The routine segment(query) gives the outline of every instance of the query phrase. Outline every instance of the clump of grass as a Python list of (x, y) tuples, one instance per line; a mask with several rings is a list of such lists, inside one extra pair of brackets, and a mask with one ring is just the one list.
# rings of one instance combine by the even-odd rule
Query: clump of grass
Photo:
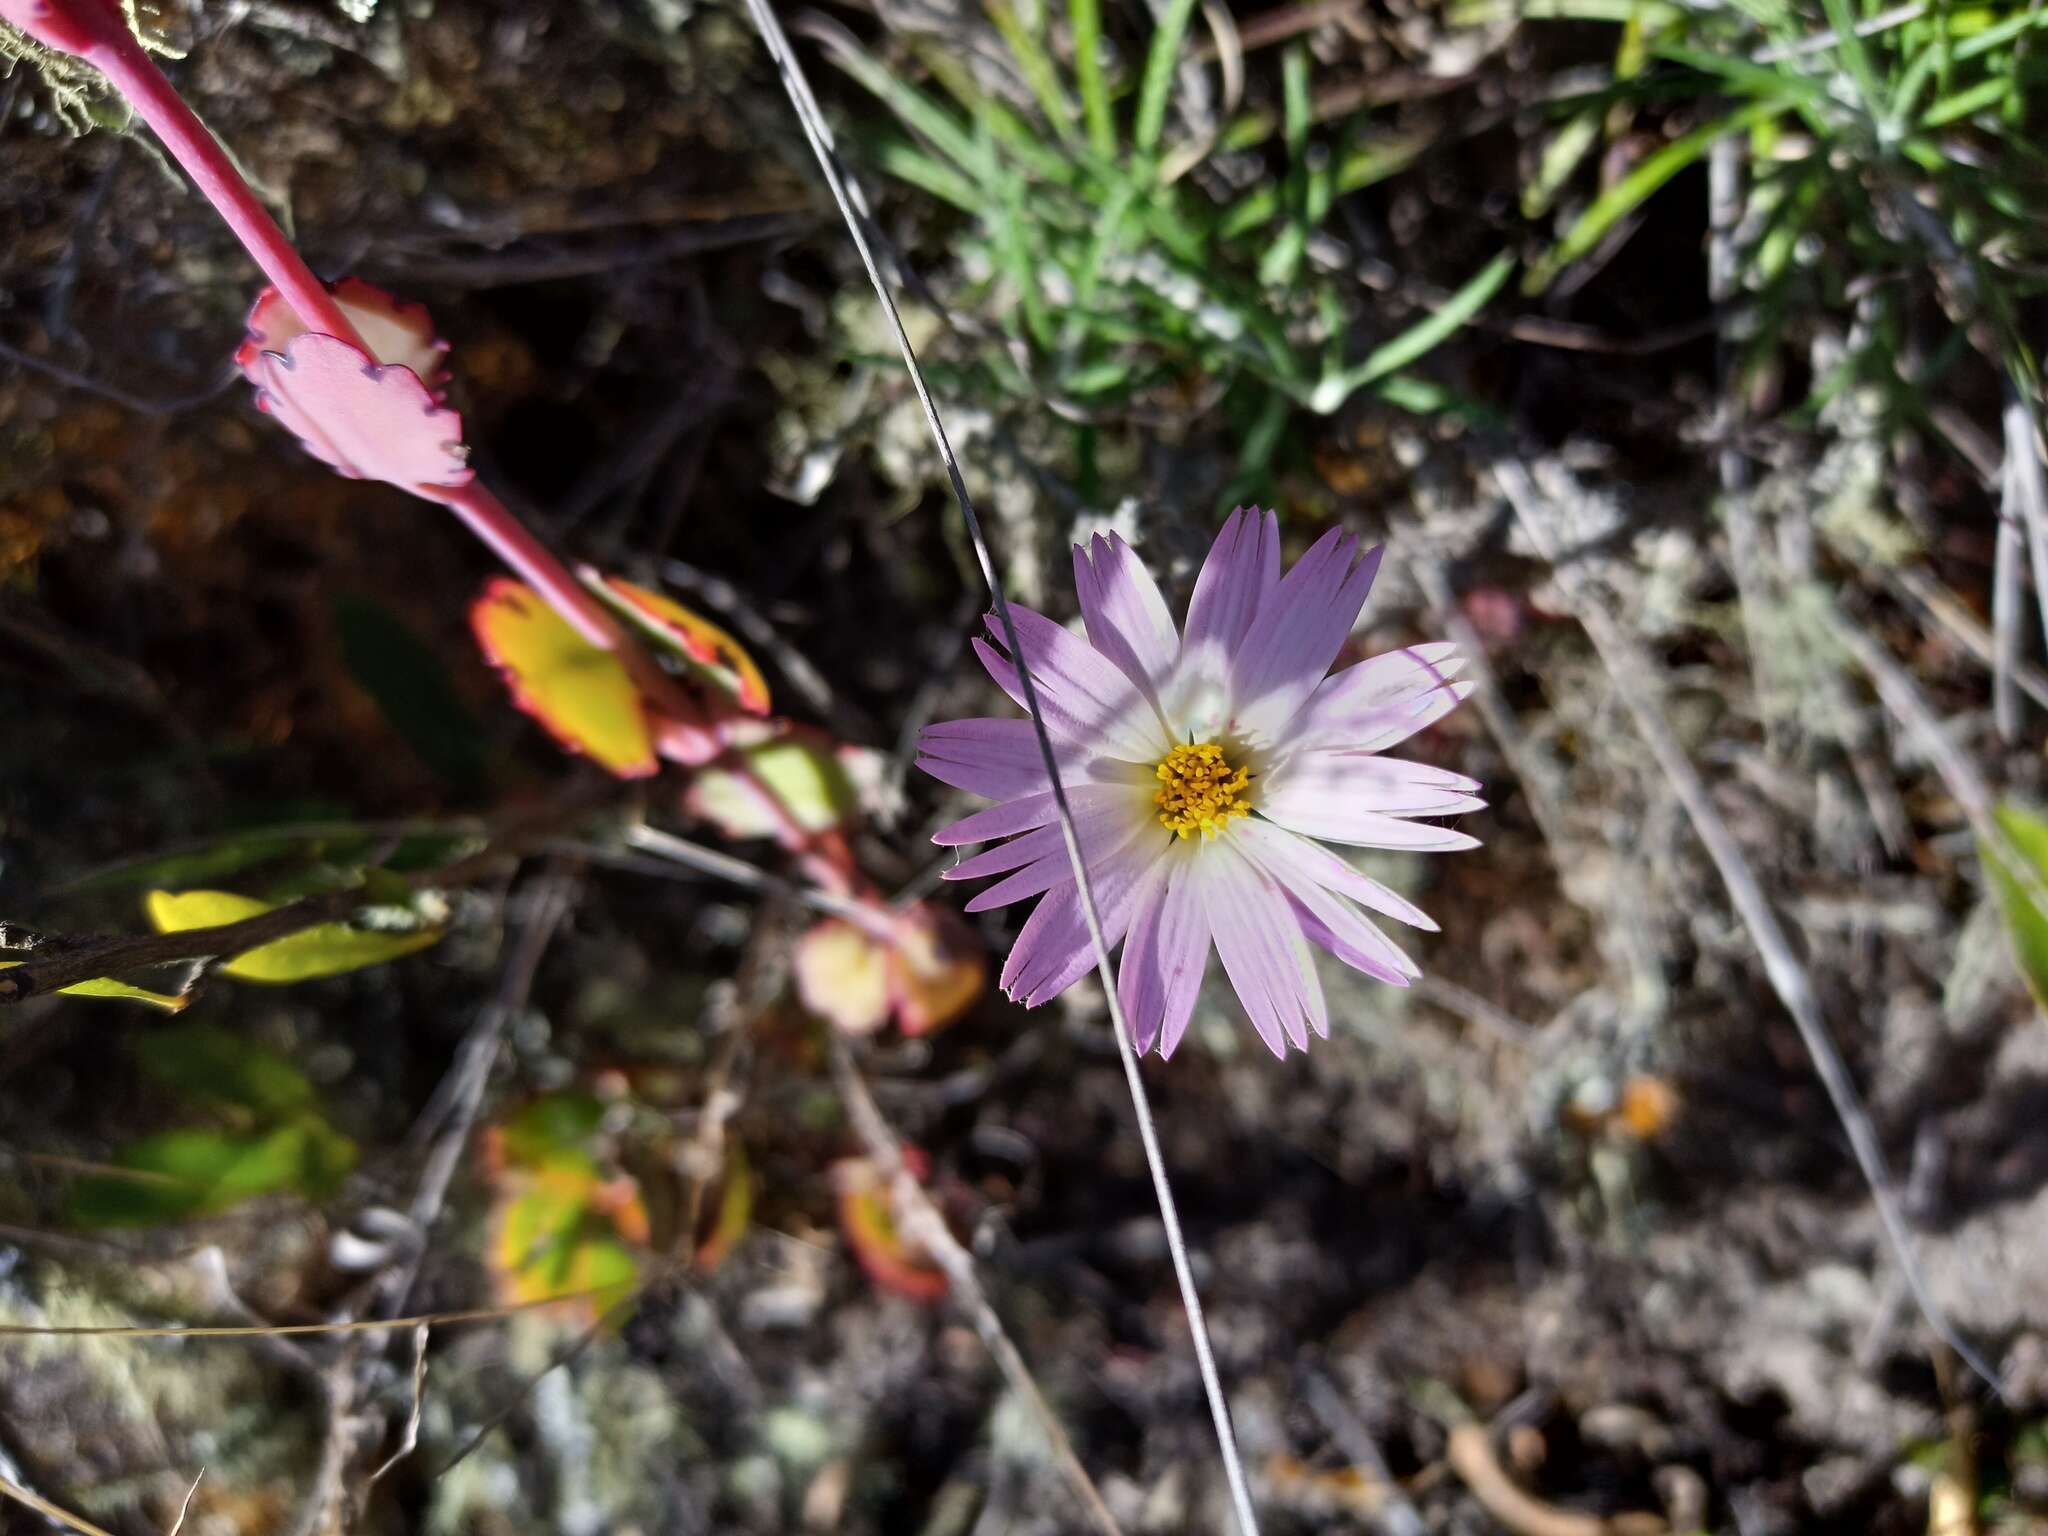
[[(977, 50), (903, 37), (888, 64), (840, 29), (816, 27), (834, 63), (887, 109), (888, 122), (855, 135), (872, 167), (956, 210), (960, 317), (944, 383), (964, 398), (1047, 410), (1075, 426), (1084, 488), (1096, 428), (1224, 412), (1238, 442), (1244, 490), (1267, 471), (1295, 412), (1333, 413), (1363, 390), (1415, 411), (1440, 411), (1458, 402), (1413, 367), (1503, 288), (1513, 269), (1505, 254), (1487, 262), (1427, 317), (1391, 337), (1377, 336), (1356, 281), (1313, 261), (1314, 242), (1336, 200), (1404, 170), (1425, 146), (1417, 137), (1367, 131), (1357, 116), (1318, 129), (1307, 47), (1297, 39), (1282, 46), (1272, 110), (1244, 111), (1206, 89), (1191, 34), (1194, 0), (1168, 0), (1152, 33), (1124, 57), (1113, 56), (1098, 0), (1070, 0), (1058, 38), (1038, 7), (986, 0), (988, 26)], [(1226, 162), (1276, 148), (1285, 170), (1241, 188)]]
[[(1597, 259), (1679, 175), (1732, 141), (1746, 165), (1735, 220), (1719, 236), (1731, 244), (1744, 319), (1724, 317), (1723, 335), (1743, 338), (1733, 389), (1774, 361), (1820, 313), (1851, 319), (1841, 360), (1819, 374), (1796, 414), (1811, 419), (1847, 386), (1870, 386), (1894, 416), (1942, 430), (1929, 400), (1953, 383), (1957, 363), (1976, 352), (2038, 402), (2037, 356), (2019, 324), (2019, 309), (2048, 273), (2048, 229), (2039, 212), (2048, 159), (2029, 124), (2030, 105), (2044, 78), (2039, 34), (2048, 17), (2039, 5), (1822, 0), (1818, 7), (1774, 0), (1695, 7), (1645, 0), (1469, 0), (1452, 11), (1456, 22), (1603, 22), (1618, 28), (1608, 85), (1558, 103), (1524, 190), (1524, 212), (1540, 218), (1563, 206), (1554, 240), (1526, 272), (1524, 290), (1538, 294), (1578, 264)], [(1574, 208), (1566, 194), (1603, 149), (1630, 133), (1639, 112), (1673, 107), (1695, 119)], [(1948, 329), (1924, 345), (1929, 310), (1947, 315)]]

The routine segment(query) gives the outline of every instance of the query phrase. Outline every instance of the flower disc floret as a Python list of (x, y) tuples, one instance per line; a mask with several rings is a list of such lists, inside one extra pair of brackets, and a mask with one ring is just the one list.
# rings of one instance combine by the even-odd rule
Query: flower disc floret
[(1156, 767), (1155, 776), (1163, 786), (1153, 795), (1160, 823), (1184, 840), (1198, 831), (1205, 841), (1211, 840), (1233, 819), (1250, 815), (1252, 808), (1249, 793), (1252, 776), (1248, 767), (1234, 767), (1218, 742), (1177, 744)]

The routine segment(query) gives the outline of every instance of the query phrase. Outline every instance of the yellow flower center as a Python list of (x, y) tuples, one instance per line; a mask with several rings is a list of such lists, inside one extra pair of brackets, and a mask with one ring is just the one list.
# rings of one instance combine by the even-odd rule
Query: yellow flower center
[(1198, 830), (1205, 840), (1212, 839), (1232, 818), (1248, 816), (1252, 809), (1249, 794), (1251, 774), (1248, 768), (1233, 768), (1219, 744), (1211, 742), (1175, 746), (1157, 766), (1155, 775), (1163, 787), (1154, 796), (1161, 823), (1184, 840)]

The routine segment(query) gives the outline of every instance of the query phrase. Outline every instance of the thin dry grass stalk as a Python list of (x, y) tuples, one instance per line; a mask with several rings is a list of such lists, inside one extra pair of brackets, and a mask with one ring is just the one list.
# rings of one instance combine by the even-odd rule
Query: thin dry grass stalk
[(903, 1161), (901, 1143), (879, 1109), (845, 1042), (835, 1034), (831, 1039), (831, 1063), (834, 1080), (852, 1126), (888, 1180), (903, 1235), (924, 1249), (946, 1275), (952, 1297), (967, 1315), (1013, 1391), (1021, 1397), (1036, 1418), (1050, 1450), (1093, 1528), (1107, 1536), (1122, 1536), (1119, 1527), (1052, 1408), (988, 1299), (971, 1255), (953, 1235), (944, 1218)]
[(1109, 1014), (1181, 1295), (1234, 1509), (1243, 1536), (1257, 1536), (1259, 1528), (1170, 1183), (1132, 1037), (1121, 1010), (1115, 976), (1094, 893), (1052, 741), (992, 550), (969, 495), (959, 463), (866, 230), (874, 221), (858, 185), (841, 168), (830, 129), (769, 0), (748, 0), (748, 5), (891, 328), (958, 507), (1009, 654), (1054, 797), (1063, 844), (1075, 879), (1078, 902), (1093, 946)]

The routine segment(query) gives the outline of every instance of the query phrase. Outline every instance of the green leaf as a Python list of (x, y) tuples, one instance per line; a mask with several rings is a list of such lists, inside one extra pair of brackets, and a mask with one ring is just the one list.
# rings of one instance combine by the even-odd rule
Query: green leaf
[(209, 844), (148, 856), (96, 871), (70, 884), (71, 891), (86, 892), (148, 885), (179, 886), (227, 879), (243, 871), (293, 855), (305, 847), (305, 838), (270, 831), (230, 832)]
[[(153, 991), (108, 978), (94, 978), (57, 989), (61, 994), (137, 1001), (172, 1012), (180, 1012), (190, 1003), (190, 996), (183, 994), (171, 994)], [(0, 969), (12, 968), (25, 962), (18, 960), (0, 960)]]
[(202, 1023), (157, 1029), (140, 1037), (134, 1046), (142, 1067), (152, 1076), (189, 1098), (238, 1105), (270, 1120), (281, 1119), (314, 1104), (313, 1084), (291, 1062), (229, 1030)]
[(390, 847), (380, 867), (410, 872), (436, 867), (479, 851), (485, 842), (477, 829), (458, 820), (367, 823), (339, 820), (328, 822), (306, 822), (223, 832), (211, 838), (99, 869), (63, 887), (74, 893), (142, 887), (176, 888), (212, 885), (249, 870), (265, 866), (315, 862), (354, 871), (375, 852)]
[[(245, 980), (280, 984), (327, 977), (386, 962), (431, 946), (443, 936), (438, 926), (388, 931), (360, 928), (341, 923), (323, 923), (241, 953), (222, 967), (225, 974)], [(179, 892), (158, 890), (149, 892), (145, 902), (150, 919), (161, 933), (180, 932), (237, 922), (273, 910), (271, 904), (229, 892), (206, 890)]]
[(334, 601), (334, 620), (345, 666), (388, 721), (428, 768), (459, 791), (474, 791), (484, 786), (488, 769), (481, 728), (457, 692), (439, 654), (384, 604), (363, 595), (342, 595)]
[(595, 1167), (586, 1147), (601, 1127), (605, 1114), (605, 1104), (594, 1096), (561, 1092), (536, 1100), (520, 1109), (500, 1129), (502, 1151), (508, 1162), (546, 1166), (569, 1154)]
[(2016, 965), (2039, 1006), (2048, 1010), (2048, 914), (2035, 893), (2048, 894), (2048, 819), (2009, 802), (1995, 810), (1994, 821), (2003, 836), (2005, 847), (1980, 838), (1979, 855), (2001, 908)]
[(122, 1171), (81, 1177), (72, 1187), (68, 1211), (73, 1224), (98, 1227), (152, 1225), (212, 1213), (264, 1194), (294, 1192), (317, 1198), (331, 1193), (356, 1163), (356, 1146), (311, 1114), (258, 1134), (193, 1129), (174, 1131), (151, 1137), (123, 1149), (115, 1161)]

